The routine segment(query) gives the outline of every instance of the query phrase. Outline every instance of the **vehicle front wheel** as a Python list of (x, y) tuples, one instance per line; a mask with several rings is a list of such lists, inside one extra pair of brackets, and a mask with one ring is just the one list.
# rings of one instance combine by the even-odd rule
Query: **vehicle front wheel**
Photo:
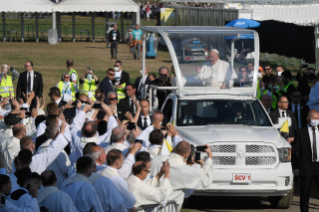
[(289, 193), (285, 196), (269, 196), (268, 198), (270, 203), (272, 207), (272, 208), (279, 209), (286, 209), (290, 208), (290, 207), (292, 203), (294, 191), (294, 186)]

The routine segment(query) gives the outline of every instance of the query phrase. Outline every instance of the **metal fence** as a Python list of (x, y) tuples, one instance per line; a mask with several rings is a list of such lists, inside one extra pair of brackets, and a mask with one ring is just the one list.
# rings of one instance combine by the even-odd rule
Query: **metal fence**
[(172, 201), (167, 201), (167, 204), (164, 206), (159, 205), (161, 204), (156, 204), (141, 206), (137, 208), (134, 210), (128, 210), (128, 212), (154, 212), (152, 211), (161, 212), (178, 212), (178, 207), (175, 201), (171, 200)]
[(169, 8), (175, 9), (176, 18), (175, 19), (175, 25), (178, 26), (224, 26), (226, 22), (234, 20), (238, 18), (238, 10), (222, 9), (202, 8), (190, 7), (174, 6), (170, 5), (166, 7)]

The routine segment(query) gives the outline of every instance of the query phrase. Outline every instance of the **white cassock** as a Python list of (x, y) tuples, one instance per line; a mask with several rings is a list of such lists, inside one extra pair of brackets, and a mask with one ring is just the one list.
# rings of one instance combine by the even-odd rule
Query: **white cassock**
[(6, 139), (12, 137), (13, 135), (12, 128), (8, 128), (6, 129), (2, 132), (2, 136)]
[(162, 145), (151, 145), (145, 148), (145, 152), (148, 152), (150, 155), (151, 159), (153, 159), (158, 155), (160, 154), (162, 149)]
[(1, 152), (4, 153), (5, 160), (5, 164), (8, 175), (12, 173), (12, 163), (14, 159), (18, 154), (20, 150), (20, 139), (17, 138), (13, 136), (7, 139), (1, 144), (0, 149)]
[(27, 206), (22, 208), (23, 207), (18, 207), (11, 203), (10, 201), (6, 200), (5, 206), (2, 208), (0, 208), (0, 212), (40, 212), (40, 211), (37, 199), (36, 198), (32, 198), (28, 203), (28, 205)]
[(113, 129), (115, 125), (116, 128), (117, 124), (117, 123), (116, 119), (112, 116), (111, 115), (108, 119), (108, 125), (106, 133), (97, 137), (98, 136), (96, 136), (89, 138), (82, 137), (81, 132), (81, 131), (86, 119), (86, 115), (83, 111), (79, 111), (75, 118), (74, 119), (71, 128), (72, 141), (70, 147), (71, 148), (70, 159), (72, 165), (76, 162), (79, 157), (83, 156), (83, 149), (86, 144), (91, 142), (95, 142), (98, 145), (102, 146), (107, 146), (109, 143), (111, 132)]
[(105, 150), (106, 154), (113, 149), (117, 149), (123, 152), (124, 157), (125, 156), (129, 150), (129, 147), (123, 143), (113, 143), (111, 144), (105, 148)]
[(142, 205), (155, 204), (157, 204), (162, 201), (167, 199), (168, 195), (173, 191), (170, 182), (168, 178), (164, 178), (164, 180), (160, 182), (155, 177), (150, 180), (146, 181), (142, 181), (137, 177), (133, 175), (131, 175), (127, 180), (129, 190), (136, 198), (136, 202), (134, 206), (134, 207), (138, 207)]
[(53, 186), (45, 186), (39, 191), (38, 196), (39, 207), (43, 207), (42, 206), (46, 207), (49, 211), (53, 212), (77, 212), (77, 210), (73, 203), (73, 202), (70, 196), (66, 193), (58, 189), (57, 187)]
[[(62, 189), (62, 185), (65, 179), (67, 178), (69, 169), (71, 167), (71, 163), (67, 154), (63, 149), (58, 156), (47, 168), (48, 169), (54, 171), (56, 175), (57, 179), (57, 187), (58, 189)], [(50, 145), (52, 143), (52, 139), (49, 139), (45, 142), (39, 147), (37, 152), (38, 154), (45, 151)]]
[(88, 178), (92, 184), (96, 191), (100, 199), (100, 201), (105, 212), (118, 212), (125, 211), (124, 200), (119, 192), (111, 180), (103, 176), (96, 173), (92, 173), (92, 175)]
[(12, 186), (11, 193), (20, 188), (20, 187), (17, 182), (17, 177), (13, 174), (15, 173), (11, 173), (9, 176), (12, 183)]
[(119, 175), (118, 170), (112, 167), (108, 166), (107, 168), (100, 171), (97, 173), (99, 174), (106, 177), (110, 179), (118, 190), (121, 195), (123, 198), (125, 207), (129, 209), (133, 209), (136, 202), (136, 199), (134, 195), (128, 190), (128, 186), (126, 181)]
[(32, 160), (30, 167), (30, 168), (32, 172), (36, 172), (41, 175), (42, 172), (46, 170), (49, 165), (55, 160), (64, 149), (67, 146), (68, 142), (66, 138), (61, 134), (59, 134), (56, 138), (56, 139), (51, 142), (49, 147), (46, 148), (43, 152), (33, 155)]
[(78, 173), (73, 176), (69, 178), (64, 182), (62, 190), (68, 194), (71, 198), (78, 211), (82, 212), (82, 211), (86, 212), (91, 210), (93, 208), (93, 212), (102, 212), (103, 210), (101, 203), (97, 194), (96, 191), (87, 177), (81, 174)]
[[(45, 133), (46, 127), (47, 127), (45, 121), (41, 122), (38, 126), (37, 131), (37, 135), (36, 133), (37, 137), (38, 137)], [(68, 124), (67, 127), (66, 127), (64, 135), (69, 142), (71, 142), (72, 137), (71, 136), (70, 126)], [(59, 125), (60, 127), (62, 122), (60, 119), (59, 121)]]
[(212, 159), (209, 157), (201, 167), (197, 166), (191, 166), (186, 164), (184, 158), (178, 154), (172, 153), (169, 157), (160, 155), (155, 158), (152, 162), (150, 174), (154, 176), (159, 172), (162, 166), (163, 161), (169, 160), (170, 168), (170, 181), (174, 191), (168, 198), (175, 200), (180, 207), (182, 203), (184, 198), (184, 192), (180, 196), (179, 191), (185, 191), (186, 189), (197, 190), (203, 189), (207, 187), (212, 183), (213, 179), (213, 172)]
[(220, 87), (223, 83), (228, 87), (232, 87), (233, 83), (233, 79), (234, 79), (238, 78), (235, 72), (229, 63), (226, 62), (219, 59), (218, 59), (214, 65), (212, 65), (210, 61), (204, 63), (201, 69), (201, 71), (197, 76), (198, 79), (202, 80), (205, 85), (213, 87), (217, 87), (220, 88)]
[[(73, 176), (76, 172), (76, 163), (72, 166), (71, 166), (68, 172), (68, 177), (69, 177)], [(107, 167), (106, 165), (101, 165), (97, 163), (96, 164), (96, 172), (97, 172)]]
[[(13, 204), (18, 207), (24, 208), (25, 207), (28, 205), (32, 198), (32, 196), (30, 195), (28, 190), (22, 187), (20, 187), (20, 188), (13, 192), (7, 199)], [(1, 208), (0, 210), (1, 212)]]

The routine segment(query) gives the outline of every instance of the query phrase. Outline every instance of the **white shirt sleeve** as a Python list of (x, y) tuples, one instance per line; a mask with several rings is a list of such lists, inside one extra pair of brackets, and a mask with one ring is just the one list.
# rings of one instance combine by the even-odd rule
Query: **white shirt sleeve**
[(44, 133), (46, 128), (46, 126), (45, 122), (43, 122), (39, 124), (37, 130), (37, 135), (36, 136), (38, 137)]
[(31, 171), (40, 174), (52, 163), (66, 146), (67, 146), (68, 142), (63, 135), (59, 134), (55, 140), (51, 142), (50, 146), (43, 152), (36, 154), (32, 157), (32, 162), (30, 166)]
[(37, 199), (36, 198), (32, 198), (30, 202), (29, 202), (27, 207), (23, 208), (19, 208), (10, 202), (8, 201), (6, 201), (6, 207), (5, 205), (2, 209), (1, 207), (0, 210), (2, 212), (38, 212), (40, 211)]
[(79, 111), (75, 117), (71, 126), (71, 130), (72, 132), (75, 128), (76, 131), (81, 130), (85, 122), (86, 118), (86, 113), (82, 111)]
[(130, 175), (132, 171), (132, 167), (135, 162), (135, 159), (133, 154), (129, 154), (124, 160), (124, 162), (121, 168), (120, 170), (119, 168), (119, 174), (122, 178), (126, 179)]
[(71, 76), (72, 81), (77, 81), (77, 75), (74, 73), (72, 73)]
[(117, 187), (119, 191), (124, 199), (124, 203), (125, 207), (129, 209), (133, 209), (136, 202), (136, 199), (134, 195), (128, 190), (128, 186), (125, 180), (123, 179), (118, 182), (118, 186)]
[(178, 135), (176, 135), (173, 139), (173, 144), (175, 148), (179, 142), (180, 144), (180, 142), (184, 140)]

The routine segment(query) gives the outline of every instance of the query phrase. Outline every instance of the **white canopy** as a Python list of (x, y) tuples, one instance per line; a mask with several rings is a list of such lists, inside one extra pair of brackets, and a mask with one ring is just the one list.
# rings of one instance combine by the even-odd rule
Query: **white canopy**
[(51, 13), (54, 5), (51, 1), (47, 0), (3, 0), (1, 1), (0, 2), (0, 11), (3, 12), (47, 12)]
[(56, 12), (109, 12), (113, 11), (130, 12), (139, 12), (139, 5), (134, 2), (131, 0), (64, 0), (60, 3), (56, 4), (55, 9)]
[(185, 2), (204, 3), (228, 3), (228, 4), (232, 3), (251, 4), (258, 4), (265, 5), (270, 4), (285, 5), (304, 4), (309, 4), (318, 3), (319, 1), (317, 0), (164, 0), (167, 2)]

